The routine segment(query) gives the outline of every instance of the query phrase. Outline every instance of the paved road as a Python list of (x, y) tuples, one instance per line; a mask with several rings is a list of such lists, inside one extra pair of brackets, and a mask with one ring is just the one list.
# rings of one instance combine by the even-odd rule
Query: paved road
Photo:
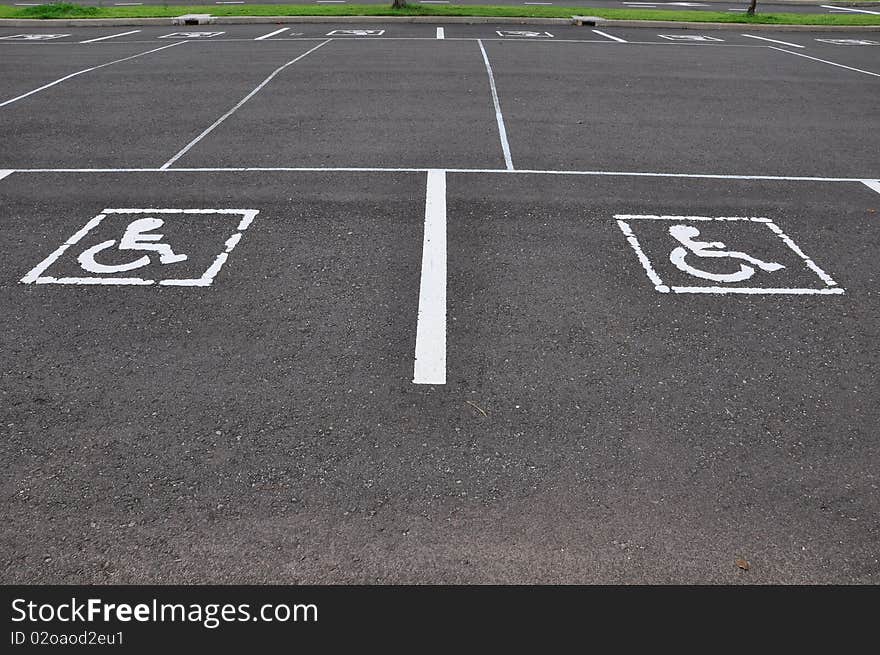
[[(609, 8), (624, 9), (628, 8), (715, 11), (741, 11), (750, 3), (719, 0), (709, 0), (705, 2), (625, 2), (618, 0), (563, 0), (530, 2), (523, 0), (492, 0), (491, 4), (483, 0), (415, 0), (410, 4), (435, 4), (482, 5), (486, 4)], [(880, 14), (880, 5), (876, 6), (866, 3), (826, 3), (804, 4), (784, 2), (759, 2), (758, 11), (768, 13), (804, 13), (835, 14), (845, 13), (860, 14)], [(308, 2), (290, 2), (286, 0), (193, 0), (182, 4), (191, 5), (236, 5), (259, 4), (390, 4), (389, 0), (318, 0)], [(78, 1), (73, 4), (111, 6), (168, 5), (167, 0), (141, 0), (137, 2)], [(49, 3), (20, 0), (0, 0), (0, 4), (4, 4), (25, 7)]]
[(437, 25), (375, 25), (373, 35), (346, 36), (331, 25), (278, 26), (212, 26), (181, 35), (171, 28), (66, 28), (51, 40), (5, 38), (57, 31), (0, 29), (0, 197), (0, 395), (0, 461), (4, 467), (0, 563), (3, 583), (271, 582), (879, 583), (878, 372), (880, 197), (876, 103), (880, 56), (877, 34), (786, 33), (712, 32), (556, 28), (525, 37), (491, 26)]

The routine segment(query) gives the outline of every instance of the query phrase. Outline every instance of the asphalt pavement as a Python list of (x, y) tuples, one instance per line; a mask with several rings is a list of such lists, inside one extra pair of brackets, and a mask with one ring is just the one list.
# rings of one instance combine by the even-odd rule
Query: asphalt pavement
[[(330, 25), (0, 29), (0, 231), (0, 423), (4, 528), (0, 532), (0, 579), (7, 583), (535, 583), (880, 584), (878, 467), (880, 174), (876, 104), (880, 51), (876, 33), (769, 32), (668, 30), (486, 25), (373, 25)], [(428, 366), (445, 379), (419, 380), (418, 366)]]

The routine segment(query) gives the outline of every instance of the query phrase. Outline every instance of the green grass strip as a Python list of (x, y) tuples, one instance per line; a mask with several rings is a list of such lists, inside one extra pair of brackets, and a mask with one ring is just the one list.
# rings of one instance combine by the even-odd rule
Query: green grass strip
[(699, 11), (680, 11), (541, 6), (501, 6), (413, 5), (403, 10), (391, 10), (389, 5), (234, 5), (105, 7), (85, 6), (63, 3), (29, 7), (0, 6), (0, 18), (121, 18), (172, 17), (190, 13), (210, 13), (215, 16), (429, 16), (525, 17), (546, 18), (569, 18), (575, 14), (611, 19), (758, 24), (831, 25), (851, 26), (880, 25), (880, 16), (863, 14), (837, 14), (761, 13), (759, 2), (757, 15), (751, 17), (736, 13)]

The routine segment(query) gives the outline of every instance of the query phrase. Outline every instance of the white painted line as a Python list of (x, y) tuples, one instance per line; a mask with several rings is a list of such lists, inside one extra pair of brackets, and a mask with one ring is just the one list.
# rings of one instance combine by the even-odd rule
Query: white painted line
[(15, 171), (13, 170), (0, 170), (0, 180), (2, 180), (10, 175)]
[(118, 63), (133, 59), (169, 48), (183, 44), (189, 41), (181, 41), (127, 57), (102, 64), (73, 73), (21, 95), (6, 101), (0, 103), (0, 108), (61, 83), (76, 76)]
[(715, 294), (736, 294), (759, 295), (835, 295), (844, 294), (845, 290), (839, 287), (815, 289), (803, 288), (742, 288), (732, 287), (728, 288), (715, 286), (697, 287), (684, 287), (674, 286), (667, 288), (676, 293)]
[(739, 9), (731, 8), (733, 9), (729, 9), (726, 11), (733, 12), (745, 12), (748, 10), (746, 9)]
[(554, 3), (550, 2), (524, 2), (523, 4), (527, 6), (532, 5), (551, 5)]
[(787, 235), (783, 233), (781, 229), (772, 222), (767, 222), (767, 227), (783, 240), (789, 248), (804, 260), (805, 264), (819, 276), (829, 287), (834, 287), (838, 285), (833, 279), (813, 262)]
[(142, 30), (133, 30), (127, 32), (116, 34), (106, 36), (88, 40), (80, 41), (81, 44), (92, 43), (102, 41), (132, 34), (138, 33)]
[(786, 42), (779, 40), (747, 34), (740, 35), (747, 38), (756, 39), (779, 44), (797, 48), (804, 48), (804, 46), (802, 45)]
[(627, 41), (623, 39), (606, 33), (598, 30), (593, 29), (592, 32), (599, 35), (607, 38), (613, 41), (622, 43), (626, 43)]
[[(867, 187), (880, 194), (880, 180), (861, 180)], [(2, 179), (2, 175), (0, 175), (0, 179)]]
[(143, 4), (144, 3), (137, 2), (133, 2), (131, 3), (115, 3), (114, 6), (142, 6)]
[(642, 249), (629, 224), (625, 221), (618, 218), (617, 221), (618, 225), (636, 254), (646, 273), (658, 292), (669, 293), (669, 287), (665, 285), (654, 269), (650, 261)]
[(291, 28), (285, 27), (255, 38), (254, 40), (264, 40), (272, 37), (282, 33), (290, 29)]
[(445, 29), (442, 27), (437, 27), (436, 30), (436, 39), (445, 39)]
[(449, 0), (419, 0), (420, 5), (421, 4), (449, 4)]
[(313, 48), (292, 60), (284, 64), (271, 73), (265, 80), (216, 121), (160, 167), (160, 170), (165, 170), (189, 151), (193, 147), (255, 95), (273, 79), (278, 74), (288, 67), (302, 59), (318, 49), (331, 42), (333, 39), (327, 39)]
[(494, 78), (490, 63), (482, 41), (478, 39), (478, 44), (480, 48), (488, 75), (499, 132), (505, 163), (507, 170), (513, 170), (514, 168), (510, 151), (507, 135)]
[(849, 8), (838, 6), (820, 5), (821, 7), (836, 11), (852, 12), (857, 13), (869, 14), (874, 15), (880, 15), (880, 12), (861, 9)]
[(107, 215), (103, 213), (93, 218), (82, 228), (78, 231), (45, 259), (23, 277), (20, 281), (21, 283), (30, 284), (35, 282), (47, 268), (59, 258), (70, 246), (74, 245), (101, 222)]
[(442, 170), (428, 170), (427, 177), (422, 262), (415, 353), (413, 384), (446, 384), (446, 307), (447, 265), (446, 172)]
[[(556, 175), (560, 176), (633, 177), (692, 179), (801, 182), (854, 183), (873, 183), (875, 178), (856, 177), (784, 176), (762, 175), (712, 174), (623, 171), (590, 171), (515, 169), (446, 168), (446, 173), (479, 174)], [(206, 173), (228, 172), (232, 173), (247, 172), (341, 172), (362, 173), (366, 172), (385, 173), (424, 173), (434, 169), (414, 167), (205, 167), (154, 168), (46, 168), (12, 169), (12, 172), (28, 174), (53, 173), (97, 174), (108, 173)]]
[(834, 66), (876, 77), (880, 77), (880, 73), (877, 73), (851, 67), (826, 60), (817, 58), (800, 53), (790, 51), (774, 46), (768, 46), (768, 48), (816, 61)]
[(245, 4), (244, 0), (219, 0), (214, 3), (220, 5), (242, 4)]
[(319, 4), (342, 4), (347, 2), (347, 0), (317, 0), (318, 5)]

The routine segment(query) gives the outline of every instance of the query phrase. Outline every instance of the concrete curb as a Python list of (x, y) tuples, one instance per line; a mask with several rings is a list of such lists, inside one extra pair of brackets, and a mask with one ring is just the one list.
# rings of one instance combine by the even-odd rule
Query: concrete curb
[(757, 31), (763, 30), (776, 31), (801, 31), (805, 32), (826, 31), (853, 31), (857, 32), (872, 31), (880, 31), (880, 25), (854, 26), (769, 24), (723, 23), (671, 21), (661, 21), (619, 20), (585, 16), (574, 16), (571, 21), (576, 25), (611, 28), (617, 27), (626, 28), (700, 29), (740, 30)]
[[(780, 31), (880, 31), (880, 25), (850, 26), (763, 24), (630, 20), (620, 20), (586, 16), (575, 16), (567, 18), (491, 17), (469, 16), (231, 16), (226, 17), (212, 16), (210, 25), (314, 23), (341, 24), (350, 23), (371, 24), (405, 23), (459, 24), (572, 25), (580, 25), (634, 28), (768, 30)], [(0, 27), (72, 27), (173, 26), (178, 17), (156, 18), (82, 19), (0, 19)]]

